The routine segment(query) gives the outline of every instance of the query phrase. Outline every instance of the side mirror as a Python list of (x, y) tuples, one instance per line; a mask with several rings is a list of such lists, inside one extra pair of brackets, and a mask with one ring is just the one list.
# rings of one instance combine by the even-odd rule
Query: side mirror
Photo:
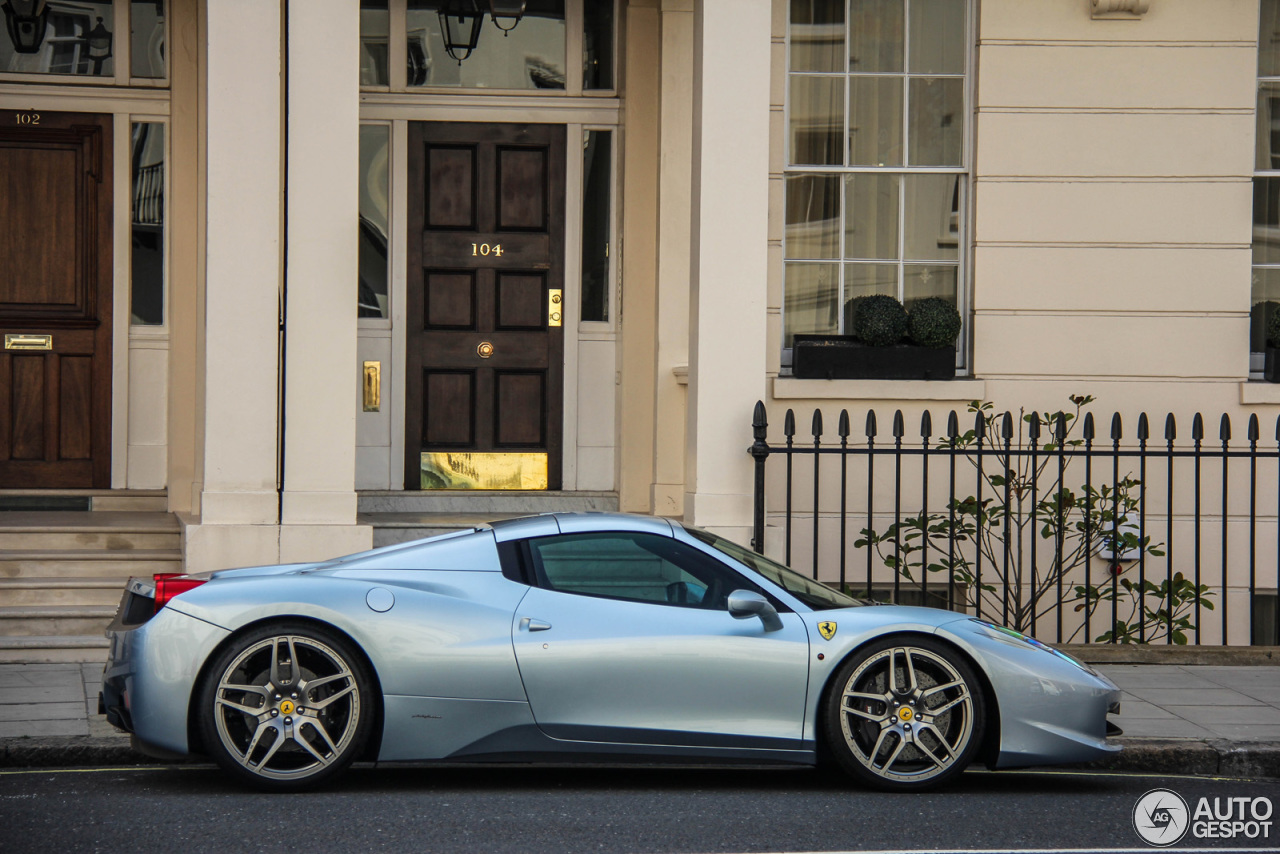
[(775, 608), (764, 596), (757, 592), (741, 589), (731, 592), (728, 598), (728, 612), (736, 619), (748, 619), (757, 615), (761, 620), (766, 632), (778, 631), (784, 628), (782, 622)]

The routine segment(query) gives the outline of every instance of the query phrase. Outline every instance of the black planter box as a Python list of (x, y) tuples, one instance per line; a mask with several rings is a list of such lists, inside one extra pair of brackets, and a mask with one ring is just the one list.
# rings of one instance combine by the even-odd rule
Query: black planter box
[(793, 376), (798, 378), (835, 379), (948, 380), (955, 377), (955, 352), (953, 348), (936, 349), (904, 344), (887, 347), (869, 347), (848, 336), (795, 335), (793, 347)]
[(1280, 383), (1280, 348), (1275, 348), (1268, 346), (1265, 349), (1263, 376), (1265, 380), (1272, 383)]

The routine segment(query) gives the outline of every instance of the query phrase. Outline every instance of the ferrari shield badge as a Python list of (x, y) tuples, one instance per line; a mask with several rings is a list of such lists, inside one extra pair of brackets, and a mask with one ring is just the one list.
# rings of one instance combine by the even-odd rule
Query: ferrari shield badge
[(818, 629), (823, 638), (828, 641), (832, 639), (837, 630), (837, 623), (830, 621), (818, 622)]

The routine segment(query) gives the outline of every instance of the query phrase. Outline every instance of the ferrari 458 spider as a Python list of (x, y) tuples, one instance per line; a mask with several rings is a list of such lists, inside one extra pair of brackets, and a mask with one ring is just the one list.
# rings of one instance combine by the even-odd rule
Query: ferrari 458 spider
[(916, 790), (943, 784), (976, 759), (997, 768), (1092, 760), (1121, 749), (1108, 740), (1107, 712), (1118, 710), (1119, 689), (1086, 665), (1030, 638), (954, 611), (864, 603), (713, 534), (660, 518), (593, 513), (537, 515), (322, 562), (131, 580), (107, 635), (111, 642), (100, 704), (113, 724), (134, 734), (137, 747), (151, 753), (206, 754), (232, 775), (263, 789), (298, 790), (329, 781), (358, 759), (385, 762), (682, 762), (814, 765), (827, 756), (861, 782), (889, 790)]

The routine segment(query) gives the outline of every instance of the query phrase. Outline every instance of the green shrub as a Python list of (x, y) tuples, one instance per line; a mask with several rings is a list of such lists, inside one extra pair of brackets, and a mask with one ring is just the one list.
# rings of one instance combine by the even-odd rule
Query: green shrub
[(1280, 348), (1280, 303), (1271, 302), (1266, 304), (1270, 307), (1269, 315), (1265, 329), (1265, 343), (1269, 346), (1275, 348)]
[(867, 345), (881, 347), (896, 344), (905, 336), (907, 329), (907, 313), (901, 303), (893, 297), (886, 295), (870, 295), (859, 299), (853, 313), (853, 327), (847, 331)]
[(1268, 300), (1254, 303), (1251, 308), (1250, 317), (1250, 350), (1260, 351), (1266, 346), (1278, 346), (1271, 341), (1276, 337), (1270, 327), (1273, 320), (1280, 315), (1280, 302)]
[(935, 349), (954, 347), (961, 329), (961, 318), (956, 308), (947, 300), (937, 297), (930, 297), (916, 301), (908, 314), (908, 332), (913, 341), (922, 346)]

